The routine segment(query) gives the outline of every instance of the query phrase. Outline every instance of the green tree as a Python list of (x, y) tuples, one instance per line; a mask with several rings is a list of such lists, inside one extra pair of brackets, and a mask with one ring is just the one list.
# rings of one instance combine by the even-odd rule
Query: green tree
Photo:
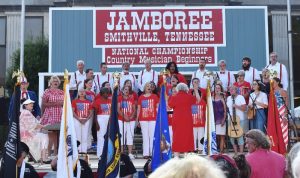
[[(24, 62), (23, 71), (29, 83), (29, 89), (35, 91), (38, 95), (38, 88), (39, 84), (38, 75), (39, 72), (47, 72), (48, 68), (48, 40), (45, 40), (47, 39), (40, 37), (42, 38), (38, 38), (35, 40), (29, 40), (25, 42), (24, 49)], [(11, 76), (12, 76), (13, 71), (15, 71), (19, 69), (20, 63), (20, 48), (13, 53), (12, 58), (12, 66), (8, 69), (6, 79), (6, 87), (9, 91), (10, 94), (12, 94), (14, 86), (16, 79), (12, 80)]]

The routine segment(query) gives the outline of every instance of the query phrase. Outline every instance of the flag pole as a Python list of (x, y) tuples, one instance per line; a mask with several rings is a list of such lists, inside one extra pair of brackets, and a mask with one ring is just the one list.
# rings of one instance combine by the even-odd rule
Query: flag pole
[(21, 7), (21, 23), (20, 38), (20, 71), (23, 71), (24, 61), (24, 34), (25, 18), (25, 0), (22, 0)]
[(294, 86), (293, 79), (294, 81), (293, 74), (293, 54), (292, 37), (292, 30), (291, 13), (291, 7), (290, 0), (287, 0), (287, 7), (288, 31), (288, 46), (289, 66), (289, 87), (290, 101), (290, 106), (292, 118), (294, 118)]

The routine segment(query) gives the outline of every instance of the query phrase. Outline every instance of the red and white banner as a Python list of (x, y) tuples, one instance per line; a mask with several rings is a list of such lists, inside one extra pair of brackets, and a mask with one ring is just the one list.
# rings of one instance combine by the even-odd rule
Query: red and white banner
[(150, 59), (154, 65), (158, 66), (159, 65), (165, 66), (169, 62), (173, 61), (179, 64), (187, 64), (192, 65), (190, 64), (198, 65), (200, 59), (206, 59), (207, 65), (211, 65), (215, 64), (215, 51), (214, 47), (193, 47), (129, 47), (109, 48), (105, 48), (104, 51), (105, 55), (104, 58), (107, 65), (121, 65), (125, 62), (128, 62), (134, 66), (137, 65), (144, 65), (144, 61), (147, 59)]
[(116, 47), (132, 45), (141, 46), (150, 46), (154, 45), (165, 46), (191, 46), (195, 45), (208, 46), (220, 46), (225, 45), (224, 14), (224, 10), (221, 8), (185, 8), (165, 8), (135, 8), (117, 9), (113, 8), (109, 9), (98, 9), (94, 10), (94, 47), (102, 47), (107, 46)]

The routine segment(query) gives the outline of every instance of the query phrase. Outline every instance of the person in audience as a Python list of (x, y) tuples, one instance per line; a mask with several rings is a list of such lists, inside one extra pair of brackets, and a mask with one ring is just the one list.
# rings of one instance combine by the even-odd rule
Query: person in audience
[(129, 156), (123, 153), (121, 153), (120, 164), (120, 178), (133, 178), (133, 175), (137, 172), (135, 167)]
[(111, 85), (109, 86), (113, 86), (113, 81), (112, 74), (107, 72), (107, 70), (108, 68), (106, 63), (104, 62), (103, 61), (100, 65), (100, 73), (95, 75), (94, 79), (93, 86), (96, 90), (95, 89), (95, 94), (99, 94), (101, 88), (103, 83), (106, 82), (107, 82)]
[(226, 93), (229, 92), (229, 87), (235, 82), (235, 78), (233, 74), (233, 72), (228, 71), (226, 68), (226, 61), (224, 60), (220, 60), (218, 63), (219, 69), (220, 70), (216, 72), (216, 75), (217, 79), (221, 81), (222, 82), (222, 86), (225, 94)]
[(105, 87), (102, 87), (100, 91), (100, 97), (94, 101), (93, 106), (94, 109), (97, 114), (97, 120), (96, 124), (97, 134), (97, 156), (100, 160), (100, 157), (102, 154), (103, 149), (104, 145), (104, 135), (105, 135), (107, 131), (107, 127), (111, 111), (111, 105), (112, 101), (110, 97), (109, 99), (109, 89)]
[(261, 131), (257, 129), (252, 129), (245, 134), (246, 142), (246, 146), (248, 150), (248, 154), (246, 155), (246, 159), (248, 162), (251, 168), (251, 174), (250, 178), (282, 178), (285, 176), (286, 172), (286, 162), (285, 157), (269, 149), (271, 148), (270, 143), (268, 137)]
[(226, 177), (220, 168), (213, 161), (203, 157), (192, 154), (188, 154), (185, 158), (180, 159), (176, 158), (174, 158), (165, 163), (159, 167), (151, 174), (150, 174), (149, 178), (203, 178), (226, 178)]
[[(212, 87), (214, 82), (213, 83), (214, 79), (213, 81), (213, 76), (207, 76), (209, 73), (209, 71), (207, 70), (205, 66), (206, 66), (206, 60), (202, 58), (199, 61), (199, 69), (195, 72), (193, 73), (191, 78), (193, 79), (194, 78), (198, 78), (200, 81), (200, 85), (199, 83), (200, 88), (206, 89), (207, 87), (207, 80), (210, 80), (210, 87)], [(192, 88), (192, 81), (190, 84), (190, 88)]]
[(246, 158), (244, 154), (236, 154), (238, 155), (234, 155), (233, 158), (239, 170), (239, 177), (242, 178), (250, 178), (251, 172), (251, 168), (249, 164), (246, 159)]
[(152, 155), (153, 144), (153, 140), (155, 128), (157, 111), (158, 106), (159, 102), (159, 97), (158, 99), (157, 95), (151, 93), (151, 85), (149, 82), (145, 84), (144, 89), (144, 94), (139, 97), (138, 101), (137, 116), (137, 120), (140, 124), (142, 132), (143, 140), (143, 155), (145, 159)]
[[(59, 90), (60, 83), (60, 79), (56, 76), (52, 76), (49, 81), (49, 85), (48, 83), (49, 88), (45, 90), (45, 91), (42, 97), (42, 107), (44, 111), (41, 120), (41, 124), (44, 125), (59, 125), (61, 121), (63, 104), (64, 98), (64, 91), (60, 89)], [(53, 146), (54, 146), (54, 156), (57, 155), (57, 131), (49, 131), (48, 133), (49, 139), (48, 150), (48, 154), (51, 155), (51, 151)]]
[[(229, 114), (228, 123), (229, 127), (232, 123), (233, 122), (235, 122), (233, 112), (235, 108), (235, 111), (236, 117), (239, 117), (240, 121), (240, 127), (243, 128), (245, 124), (245, 116), (244, 112), (246, 109), (246, 102), (243, 96), (239, 95), (237, 92), (238, 88), (235, 86), (231, 86), (230, 88), (230, 92), (231, 96), (228, 96), (227, 99), (227, 103), (226, 103), (229, 110)], [(244, 142), (243, 135), (241, 136), (236, 138), (236, 136), (232, 137), (230, 137), (230, 141), (234, 149), (235, 154), (239, 153), (238, 152), (238, 147), (239, 146), (239, 152), (242, 153), (243, 153), (244, 146)], [(237, 140), (238, 145), (235, 144), (235, 140)], [(237, 127), (237, 125), (234, 126)]]
[(139, 95), (142, 94), (144, 87), (144, 85), (148, 82), (154, 82), (155, 85), (159, 84), (158, 83), (158, 73), (154, 70), (151, 67), (152, 64), (150, 59), (148, 59), (144, 61), (145, 65), (145, 69), (141, 70), (138, 75), (138, 83)]
[(219, 138), (219, 142), (220, 153), (224, 153), (225, 142), (226, 128), (226, 107), (226, 103), (224, 94), (225, 94), (223, 90), (222, 85), (218, 84), (216, 84), (215, 89), (215, 94), (213, 98), (213, 105), (214, 113), (216, 128), (216, 134)]
[(266, 115), (264, 109), (268, 107), (268, 99), (266, 93), (265, 93), (261, 91), (261, 87), (259, 83), (259, 80), (254, 80), (252, 84), (252, 88), (254, 91), (250, 94), (250, 98), (248, 106), (250, 108), (254, 108), (255, 110), (255, 114), (253, 118), (253, 119), (250, 120), (250, 128), (253, 129), (258, 129), (264, 132), (266, 132), (265, 127), (266, 129)]
[(200, 101), (200, 97), (198, 92), (198, 88), (195, 87), (194, 90), (196, 97), (189, 94), (188, 93), (189, 90), (187, 85), (183, 83), (179, 83), (176, 88), (178, 92), (175, 96), (171, 96), (168, 102), (168, 106), (173, 109), (174, 113), (172, 122), (173, 138), (172, 149), (174, 153), (175, 156), (178, 157), (180, 153), (192, 152), (194, 149), (193, 128), (193, 124), (192, 111), (191, 109), (193, 104), (197, 101), (199, 102)]
[(229, 178), (239, 178), (239, 171), (237, 166), (234, 160), (229, 156), (221, 154), (217, 155), (211, 155), (210, 158), (212, 158), (218, 166), (223, 172), (226, 177)]
[(120, 132), (122, 136), (120, 137), (122, 148), (121, 146), (121, 151), (123, 154), (124, 150), (125, 141), (128, 149), (128, 155), (131, 159), (135, 159), (134, 155), (132, 153), (133, 144), (134, 132), (136, 117), (136, 102), (132, 96), (130, 94), (130, 89), (132, 89), (128, 86), (124, 85), (124, 87), (122, 91), (122, 93), (118, 98), (118, 120)]
[[(20, 151), (20, 155), (16, 163), (16, 165), (17, 177), (30, 178), (39, 178), (39, 176), (34, 167), (25, 161), (25, 159), (29, 154), (30, 150), (28, 146), (23, 142), (20, 142), (20, 148), (19, 146)], [(8, 171), (4, 169), (5, 165), (5, 162), (2, 162), (0, 172), (0, 177), (3, 178), (4, 178), (5, 171)], [(33, 149), (32, 151), (34, 151)]]
[(278, 62), (278, 56), (276, 52), (271, 52), (270, 55), (270, 63), (266, 67), (273, 75), (271, 76), (273, 76), (280, 79), (280, 82), (281, 80), (283, 90), (287, 91), (288, 85), (288, 75), (286, 67), (282, 64)]
[(296, 169), (292, 168), (292, 165), (294, 161), (297, 157), (299, 160), (300, 148), (300, 142), (297, 142), (297, 143), (293, 145), (287, 156), (287, 171), (288, 177), (293, 178), (299, 178), (300, 176), (298, 172), (298, 177), (297, 177), (293, 175), (293, 171), (300, 170), (300, 166), (294, 168), (298, 168)]
[[(190, 90), (190, 94), (195, 97), (199, 96), (200, 97), (200, 101), (198, 100), (195, 101), (191, 107), (193, 122), (194, 143), (194, 151), (200, 153), (202, 153), (203, 149), (203, 145), (200, 142), (200, 140), (204, 137), (204, 133), (206, 118), (206, 104), (205, 100), (202, 96), (202, 93), (204, 93), (199, 87), (199, 80), (198, 78), (194, 78), (193, 80), (192, 78), (193, 90)], [(198, 92), (198, 94), (195, 93)]]
[(251, 84), (254, 80), (260, 80), (260, 77), (257, 69), (252, 67), (251, 66), (251, 59), (248, 57), (244, 57), (242, 60), (242, 72), (243, 70), (245, 74), (244, 77), (245, 77), (244, 80), (249, 83)]
[(46, 155), (47, 151), (48, 141), (48, 136), (43, 128), (43, 124), (42, 126), (37, 119), (36, 119), (32, 113), (34, 104), (34, 101), (30, 99), (26, 99), (28, 100), (23, 100), (21, 113), (19, 117), (20, 119), (20, 135), (21, 141), (27, 144), (32, 152), (31, 154), (35, 161), (40, 161), (43, 163), (48, 163)]
[(86, 96), (85, 90), (82, 88), (78, 90), (78, 98), (72, 101), (72, 105), (74, 120), (74, 124), (76, 135), (77, 141), (78, 139), (81, 143), (81, 144), (78, 150), (82, 153), (87, 153), (90, 124), (91, 122), (88, 120), (92, 119), (93, 113), (92, 107), (92, 103), (88, 100), (87, 100), (85, 96)]
[(83, 60), (78, 60), (77, 63), (77, 68), (78, 70), (74, 72), (71, 76), (70, 80), (70, 84), (71, 97), (73, 99), (77, 97), (77, 94), (78, 88), (84, 88), (84, 81), (86, 78), (86, 74), (84, 70), (84, 65), (85, 65)]

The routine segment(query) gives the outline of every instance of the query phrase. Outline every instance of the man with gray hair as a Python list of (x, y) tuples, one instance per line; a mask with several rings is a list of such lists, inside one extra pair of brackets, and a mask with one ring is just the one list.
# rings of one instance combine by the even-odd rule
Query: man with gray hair
[[(278, 62), (277, 57), (278, 59), (278, 56), (276, 52), (271, 52), (270, 55), (270, 64), (267, 66), (266, 67), (272, 74), (273, 72), (274, 77), (276, 77), (280, 79), (283, 86), (283, 89), (287, 91), (288, 85), (288, 76), (286, 66)], [(275, 74), (277, 75), (274, 75)]]
[(226, 62), (225, 60), (221, 60), (218, 62), (219, 70), (221, 71), (217, 71), (216, 74), (217, 78), (222, 82), (222, 86), (225, 93), (228, 91), (229, 91), (229, 86), (230, 86), (235, 82), (235, 78), (234, 77), (233, 72), (228, 71), (226, 68)]
[(158, 79), (158, 72), (154, 71), (152, 68), (152, 64), (150, 59), (147, 59), (144, 61), (145, 65), (145, 69), (144, 69), (139, 72), (138, 79), (138, 85), (139, 93), (143, 92), (144, 90), (144, 85), (148, 82), (154, 82), (157, 87)]
[(270, 151), (271, 145), (269, 141), (268, 137), (261, 131), (257, 129), (252, 129), (245, 134), (246, 142), (246, 146), (248, 149), (249, 154), (245, 156), (251, 168), (251, 178), (282, 178), (285, 176), (286, 172), (286, 161), (283, 155), (281, 155), (271, 150)]
[(84, 86), (84, 81), (86, 78), (86, 74), (84, 70), (84, 68), (85, 64), (83, 60), (78, 60), (77, 63), (77, 69), (79, 70), (75, 71), (72, 75), (71, 73), (70, 84), (70, 90), (78, 90), (78, 88), (83, 88)]

